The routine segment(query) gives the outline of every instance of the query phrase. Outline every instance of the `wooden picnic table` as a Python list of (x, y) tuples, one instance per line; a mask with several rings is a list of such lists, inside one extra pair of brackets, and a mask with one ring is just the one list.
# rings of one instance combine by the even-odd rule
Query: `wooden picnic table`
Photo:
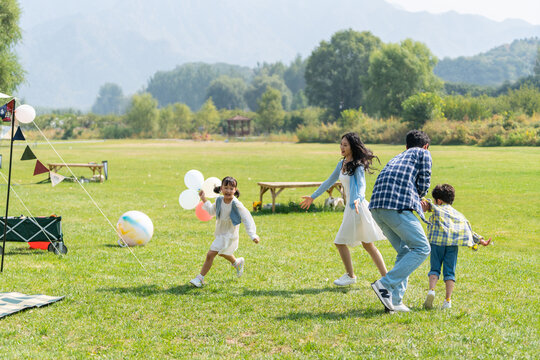
[[(319, 187), (323, 182), (259, 182), (258, 184), (260, 187), (260, 201), (262, 205), (263, 194), (270, 190), (272, 197), (272, 212), (275, 212), (275, 199), (284, 189), (289, 188)], [(341, 194), (344, 199), (343, 187), (340, 182), (335, 182), (326, 192), (331, 196), (334, 189), (337, 189)]]
[(104, 166), (103, 162), (102, 164), (94, 163), (48, 163), (47, 165), (50, 171), (54, 172), (58, 172), (61, 168), (66, 166), (70, 168), (81, 167), (85, 167), (91, 169), (93, 173), (93, 176), (95, 176), (97, 171), (100, 179), (100, 183), (103, 183), (103, 178), (102, 173)]

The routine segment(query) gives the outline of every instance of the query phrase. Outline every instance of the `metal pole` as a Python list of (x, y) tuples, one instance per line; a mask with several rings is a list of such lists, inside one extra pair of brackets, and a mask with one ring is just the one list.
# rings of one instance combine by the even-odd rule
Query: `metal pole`
[(6, 206), (4, 222), (3, 244), (2, 247), (2, 255), (0, 268), (0, 272), (3, 272), (4, 263), (4, 259), (6, 239), (7, 230), (8, 214), (9, 202), (10, 196), (11, 174), (12, 161), (13, 147), (13, 143), (15, 119), (15, 99), (11, 100), (12, 104), (11, 111), (11, 128), (12, 126), (11, 132), (10, 153), (8, 175), (7, 195), (6, 202)]

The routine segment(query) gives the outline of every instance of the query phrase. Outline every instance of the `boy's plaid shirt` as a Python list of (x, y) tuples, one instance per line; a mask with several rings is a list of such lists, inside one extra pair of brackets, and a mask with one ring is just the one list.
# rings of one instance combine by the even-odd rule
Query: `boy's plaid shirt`
[(422, 148), (415, 147), (407, 150), (396, 156), (388, 162), (378, 176), (376, 180), (370, 201), (369, 208), (372, 209), (379, 208), (397, 210), (415, 210), (424, 221), (426, 222), (420, 202), (420, 198), (426, 194), (430, 186), (430, 182), (432, 161), (429, 151)]
[(428, 232), (428, 238), (431, 244), (442, 246), (473, 246), (474, 243), (478, 243), (483, 237), (472, 231), (469, 221), (463, 215), (448, 204), (440, 205), (436, 205), (429, 199), (430, 205), (433, 212), (429, 220), (427, 228)]

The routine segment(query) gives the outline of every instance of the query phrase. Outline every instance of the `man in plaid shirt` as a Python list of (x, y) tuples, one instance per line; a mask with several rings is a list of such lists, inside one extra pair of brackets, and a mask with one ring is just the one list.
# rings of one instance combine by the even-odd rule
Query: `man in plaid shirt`
[(394, 267), (383, 277), (372, 284), (373, 289), (387, 311), (397, 311), (406, 312), (411, 311), (402, 301), (407, 285), (408, 276), (426, 259), (430, 252), (430, 247), (426, 236), (420, 222), (412, 212), (416, 211), (425, 222), (421, 199), (428, 191), (430, 184), (432, 159), (428, 150), (430, 139), (423, 131), (413, 130), (406, 135), (406, 150), (389, 161), (380, 173), (375, 183), (369, 207), (375, 220), (396, 251), (397, 255)]
[(442, 184), (435, 187), (432, 192), (434, 203), (430, 200), (421, 202), (424, 210), (433, 212), (429, 220), (428, 228), (428, 236), (431, 247), (431, 254), (430, 258), (431, 268), (428, 274), (429, 278), (429, 290), (425, 302), (423, 306), (429, 309), (433, 307), (433, 301), (435, 297), (435, 287), (441, 273), (442, 266), (446, 290), (446, 298), (442, 306), (443, 310), (451, 307), (451, 295), (453, 291), (455, 283), (455, 271), (457, 260), (459, 246), (467, 246), (472, 247), (476, 244), (487, 246), (492, 240), (485, 241), (483, 237), (472, 231), (469, 221), (459, 212), (451, 206), (455, 197), (455, 190), (450, 184)]

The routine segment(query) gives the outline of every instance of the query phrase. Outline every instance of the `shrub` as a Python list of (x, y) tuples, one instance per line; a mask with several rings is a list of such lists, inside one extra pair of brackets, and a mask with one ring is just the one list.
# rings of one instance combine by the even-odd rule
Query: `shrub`
[(440, 118), (444, 117), (442, 110), (443, 104), (441, 97), (434, 93), (425, 92), (413, 95), (405, 100), (402, 104), (403, 109), (402, 114), (403, 121), (409, 124), (413, 128), (419, 129), (428, 121), (436, 118)]

